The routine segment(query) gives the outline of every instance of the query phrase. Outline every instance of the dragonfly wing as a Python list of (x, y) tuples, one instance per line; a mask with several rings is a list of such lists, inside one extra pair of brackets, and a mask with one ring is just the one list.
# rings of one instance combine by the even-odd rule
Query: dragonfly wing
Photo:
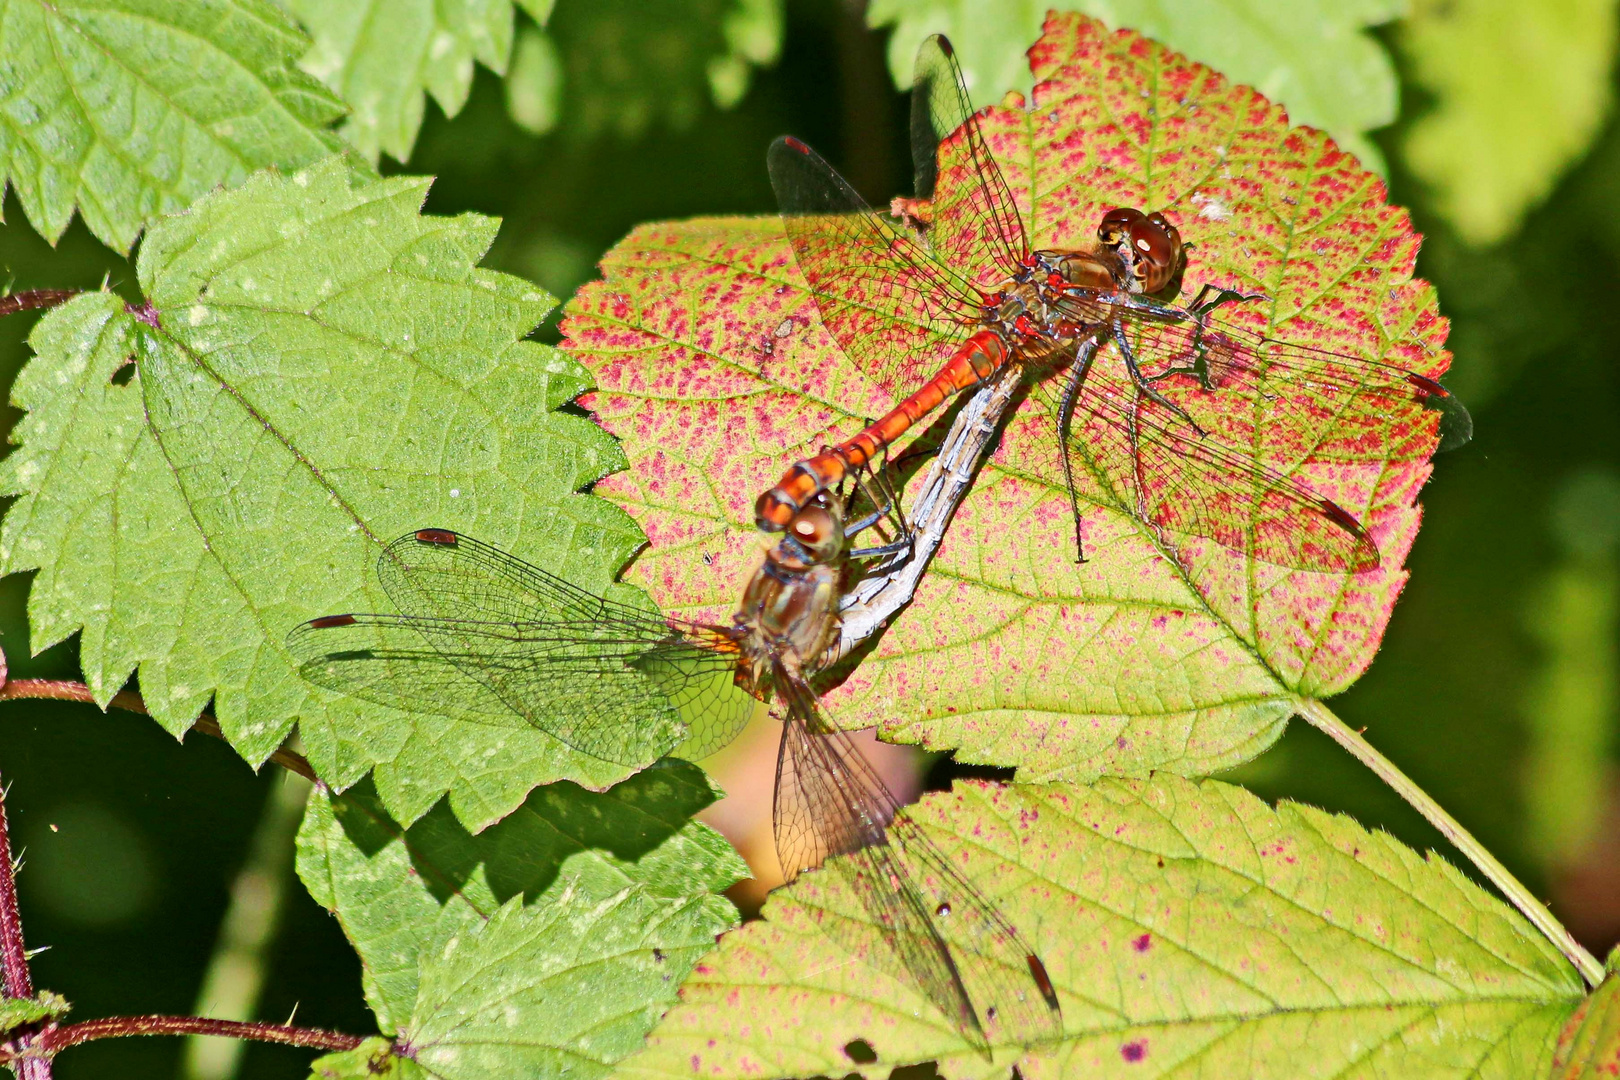
[(1008, 922), (965, 878), (909, 818), (848, 736), (821, 721), (812, 690), (782, 674), (778, 681), (788, 708), (778, 766), (775, 821), (779, 857), (788, 878), (833, 856), (823, 869), (857, 895), (878, 933), (878, 943), (840, 919), (831, 920), (834, 937), (846, 937), (857, 954), (891, 956), (902, 976), (920, 988), (964, 1036), (977, 1045), (1026, 1044), (1061, 1033), (1057, 1001), (1038, 961)]
[(739, 652), (724, 630), (680, 622), (596, 596), (486, 544), (445, 530), (419, 530), (390, 544), (379, 560), (379, 576), (403, 614), (330, 616), (296, 627), (287, 640), (304, 676), (320, 685), (407, 710), (498, 718), (517, 716), (584, 753), (622, 764), (644, 764), (683, 740), (717, 746), (732, 737), (752, 712), (754, 701), (733, 685)]
[[(979, 253), (974, 263), (999, 270), (1001, 278), (1015, 271), (1030, 253), (1028, 240), (1011, 190), (991, 153), (951, 44), (943, 35), (932, 35), (921, 44), (916, 57), (911, 102), (911, 140), (917, 198), (933, 199), (931, 244), (936, 252)], [(938, 192), (941, 171), (956, 171), (955, 182), (945, 186), (953, 197), (946, 203)]]
[[(1081, 497), (1120, 507), (1171, 540), (1177, 535), (1201, 537), (1274, 565), (1320, 572), (1359, 572), (1379, 565), (1378, 547), (1357, 518), (1292, 475), (1269, 464), (1248, 440), (1225, 442), (1234, 432), (1239, 403), (1219, 429), (1200, 434), (1186, 420), (1143, 395), (1129, 379), (1113, 345), (1101, 348), (1078, 394), (1066, 437), (1060, 438), (1059, 406), (1068, 372), (1035, 390), (1046, 402), (1054, 430), (1048, 448), (1033, 449), (1037, 459), (1068, 452)], [(1044, 479), (1061, 483), (1064, 472), (1060, 461), (1035, 466)]]
[(856, 366), (892, 393), (907, 393), (968, 334), (962, 319), (974, 317), (981, 300), (966, 280), (937, 260), (921, 241), (872, 209), (826, 161), (797, 139), (779, 138), (768, 151), (768, 167), (797, 263), (818, 305), (827, 329)]

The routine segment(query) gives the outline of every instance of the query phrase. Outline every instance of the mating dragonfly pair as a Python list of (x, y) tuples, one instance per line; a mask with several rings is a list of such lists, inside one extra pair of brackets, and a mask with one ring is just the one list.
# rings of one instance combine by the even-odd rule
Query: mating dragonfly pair
[[(1166, 216), (1119, 207), (1103, 216), (1093, 248), (1035, 251), (968, 98), (948, 42), (933, 37), (920, 50), (912, 102), (918, 197), (881, 216), (804, 143), (782, 138), (770, 149), (769, 168), (797, 260), (827, 327), (848, 357), (901, 399), (892, 411), (853, 437), (793, 466), (756, 504), (756, 525), (777, 535), (730, 625), (693, 624), (604, 599), (452, 530), (422, 529), (390, 544), (379, 559), (380, 580), (401, 613), (332, 615), (299, 626), (288, 639), (306, 678), (333, 689), (405, 708), (517, 716), (590, 756), (640, 765), (650, 731), (693, 758), (729, 742), (761, 699), (774, 702), (783, 724), (773, 822), (785, 876), (823, 863), (858, 895), (900, 969), (965, 1037), (982, 1047), (1030, 1044), (1062, 1033), (1058, 998), (1043, 964), (1015, 929), (916, 825), (818, 703), (814, 680), (836, 660), (840, 612), (854, 560), (906, 549), (904, 522), (872, 461), (934, 410), (1013, 365), (1022, 372), (1053, 431), (1034, 474), (1069, 490), (1078, 555), (1083, 553), (1080, 479), (1087, 477), (1170, 548), (1181, 535), (1209, 539), (1259, 561), (1307, 571), (1360, 572), (1380, 564), (1376, 541), (1355, 515), (1276, 462), (1221, 435), (1274, 423), (1306, 435), (1330, 422), (1356, 431), (1402, 425), (1454, 443), (1468, 438), (1468, 413), (1430, 376), (1379, 361), (1286, 343), (1249, 331), (1225, 315), (1259, 296), (1207, 287), (1189, 304), (1176, 306), (1188, 248)], [(929, 203), (942, 167), (958, 182), (949, 214), (936, 214)], [(897, 528), (887, 544), (852, 550), (851, 538), (887, 519)], [(873, 512), (847, 521), (843, 488), (853, 483)], [(1097, 367), (1101, 355), (1118, 358), (1118, 373)]]

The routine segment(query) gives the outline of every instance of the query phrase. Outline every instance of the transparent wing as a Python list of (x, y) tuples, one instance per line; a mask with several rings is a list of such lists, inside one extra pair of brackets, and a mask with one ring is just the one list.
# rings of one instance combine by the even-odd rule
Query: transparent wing
[[(1011, 190), (991, 153), (951, 44), (943, 35), (932, 35), (921, 44), (916, 57), (911, 102), (911, 140), (917, 198), (932, 199), (933, 250), (967, 254), (974, 270), (993, 264), (1004, 276), (1016, 270), (1030, 254), (1028, 240)], [(938, 189), (941, 170), (956, 170), (961, 179), (948, 187), (954, 194), (949, 204), (943, 203)]]
[(488, 545), (456, 533), (437, 529), (414, 532), (390, 544), (378, 561), (381, 580), (403, 613), (338, 615), (313, 620), (294, 629), (287, 639), (303, 676), (318, 685), (402, 709), (501, 721), (516, 716), (584, 753), (621, 764), (645, 764), (686, 739), (686, 751), (729, 741), (753, 711), (754, 700), (734, 685), (738, 650), (724, 630), (676, 621), (598, 597)]
[(779, 138), (768, 152), (769, 172), (797, 262), (821, 311), (823, 322), (852, 362), (891, 393), (907, 393), (967, 336), (981, 300), (966, 280), (939, 261), (919, 239), (872, 209), (826, 161), (797, 139)]
[[(1010, 923), (955, 868), (952, 863), (907, 815), (847, 735), (822, 722), (812, 689), (779, 670), (776, 687), (787, 709), (778, 767), (775, 820), (778, 853), (787, 879), (830, 858), (823, 869), (860, 897), (885, 952), (969, 1040), (980, 1046), (1025, 1045), (1061, 1034), (1061, 1013), (1044, 968)], [(840, 919), (829, 925), (835, 937), (848, 934), (869, 954), (874, 940)]]
[[(1441, 418), (1467, 426), (1467, 411), (1434, 381), (1400, 366), (1266, 338), (1213, 318), (1169, 320), (1179, 308), (1126, 314), (1122, 339), (1160, 402), (1130, 379), (1119, 342), (1105, 339), (1077, 392), (1066, 431), (1054, 431), (1047, 450), (1031, 449), (1033, 469), (1046, 480), (1062, 482), (1061, 447), (1067, 447), (1072, 474), (1103, 489), (1083, 493), (1121, 507), (1166, 533), (1203, 537), (1275, 565), (1324, 572), (1355, 572), (1379, 565), (1377, 547), (1355, 515), (1313, 489), (1298, 473), (1304, 464), (1355, 465), (1425, 458), (1434, 452)], [(1035, 388), (1056, 428), (1062, 428), (1063, 399), (1071, 373), (1061, 372)], [(1107, 304), (1078, 290), (1073, 316), (1107, 323)]]

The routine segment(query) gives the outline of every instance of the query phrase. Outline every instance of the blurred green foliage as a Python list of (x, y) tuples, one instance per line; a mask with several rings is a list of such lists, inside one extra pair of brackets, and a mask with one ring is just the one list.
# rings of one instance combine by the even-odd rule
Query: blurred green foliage
[[(1611, 4), (1512, 7), (1517, 23), (1493, 22), (1483, 0), (1458, 0), (1397, 25), (1400, 117), (1370, 139), (1389, 159), (1391, 192), (1428, 236), (1417, 270), (1438, 284), (1457, 359), (1450, 382), (1475, 410), (1476, 441), (1437, 461), (1408, 585), (1378, 661), (1335, 705), (1534, 887), (1547, 892), (1550, 853), (1583, 827), (1573, 785), (1595, 783), (1615, 761), (1613, 547), (1594, 554), (1573, 543), (1564, 479), (1620, 466), (1620, 365), (1620, 129), (1609, 119), (1615, 34)], [(403, 143), (407, 170), (438, 175), (427, 209), (498, 214), (505, 222), (486, 265), (529, 277), (563, 297), (592, 275), (595, 258), (637, 222), (705, 213), (767, 213), (773, 209), (762, 156), (772, 136), (791, 131), (817, 146), (875, 200), (909, 189), (903, 104), (885, 67), (886, 48), (906, 74), (924, 8), (878, 1), (866, 14), (840, 0), (705, 0), (659, 20), (647, 5), (560, 0), (544, 26), (515, 17), (508, 81), (467, 60)], [(22, 899), (38, 983), (69, 995), (79, 1016), (191, 1010), (268, 785), (221, 743), (194, 735), (182, 746), (142, 716), (26, 701), (0, 712), (0, 769), (26, 855)], [(261, 1015), (357, 1032), (369, 1031), (356, 960), (332, 919), (295, 888), (268, 967)], [(1243, 775), (1258, 791), (1346, 811), (1419, 847), (1444, 843), (1393, 795), (1312, 729), (1299, 725)], [(91, 926), (33, 876), (46, 874), (74, 807), (89, 807), (145, 841), (152, 890), (146, 903)], [(75, 220), (54, 248), (39, 239), (12, 195), (0, 233), (0, 266), (14, 288), (130, 286), (134, 271)], [(1280, 26), (1328, 102), (1362, 110), (1344, 131), (1365, 132), (1390, 116), (1331, 88), (1342, 53), (1305, 51), (1297, 24), (1267, 21), (1258, 4), (1243, 10), (1250, 34), (1212, 20), (1183, 40), (1141, 21), (1198, 57), (1203, 39), (1249, 43)], [(183, 1044), (154, 1038), (77, 1047), (56, 1065), (61, 1078), (176, 1076)], [(0, 637), (13, 677), (76, 675), (76, 638), (31, 658), (25, 615), (27, 575), (0, 580)], [(951, 12), (964, 53), (985, 72), (1008, 72), (1034, 36), (961, 4), (926, 8)], [(1397, 12), (1378, 3), (1335, 13), (1328, 24), (1369, 73), (1389, 69), (1361, 30)], [(301, 1077), (309, 1054), (256, 1044), (243, 1057), (242, 1077)], [(14, 380), (34, 314), (0, 320), (0, 372)], [(1288, 100), (1288, 90), (1232, 63), (1226, 70)], [(1012, 49), (1016, 59), (973, 58), (979, 46)], [(984, 74), (978, 90), (1012, 84), (1012, 76)], [(1291, 105), (1296, 119), (1340, 123)], [(1289, 17), (1305, 20), (1316, 7), (1293, 4)], [(1129, 22), (1124, 5), (1103, 17)]]

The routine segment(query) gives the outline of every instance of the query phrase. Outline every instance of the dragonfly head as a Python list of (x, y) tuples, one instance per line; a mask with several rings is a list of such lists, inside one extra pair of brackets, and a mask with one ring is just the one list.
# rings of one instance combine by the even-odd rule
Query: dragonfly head
[(769, 556), (778, 566), (791, 571), (802, 571), (812, 566), (832, 564), (843, 553), (846, 542), (841, 515), (831, 506), (827, 493), (823, 492), (813, 501), (795, 514), (787, 525), (782, 539)]
[(1104, 247), (1116, 251), (1125, 262), (1141, 292), (1150, 295), (1159, 293), (1172, 283), (1181, 268), (1185, 255), (1183, 243), (1178, 230), (1161, 212), (1146, 214), (1137, 209), (1121, 207), (1107, 211), (1099, 225), (1098, 238)]

